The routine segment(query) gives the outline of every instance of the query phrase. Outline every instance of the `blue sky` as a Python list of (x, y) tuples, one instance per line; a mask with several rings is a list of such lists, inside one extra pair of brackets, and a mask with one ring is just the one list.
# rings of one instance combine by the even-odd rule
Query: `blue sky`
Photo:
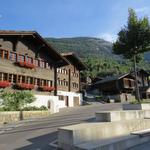
[(0, 30), (35, 30), (39, 32), (43, 37), (69, 37), (86, 36), (103, 38), (107, 40), (112, 41), (116, 38), (118, 31), (127, 23), (128, 9), (129, 7), (134, 8), (139, 16), (150, 16), (150, 4), (149, 0), (0, 0)]

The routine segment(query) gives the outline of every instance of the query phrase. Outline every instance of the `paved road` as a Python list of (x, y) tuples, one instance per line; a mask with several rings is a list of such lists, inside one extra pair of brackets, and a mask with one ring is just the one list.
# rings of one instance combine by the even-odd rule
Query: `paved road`
[(150, 150), (150, 142), (145, 143), (140, 145), (138, 145), (129, 149), (127, 150)]
[(67, 108), (60, 111), (59, 113), (51, 115), (51, 116), (46, 118), (35, 120), (33, 120), (29, 122), (22, 122), (19, 124), (17, 124), (18, 127), (8, 129), (3, 134), (1, 131), (0, 138), (0, 150), (55, 150), (57, 149), (50, 144), (51, 143), (56, 140), (57, 140), (57, 128), (68, 125), (75, 124), (83, 122), (89, 122), (94, 120), (94, 116), (96, 111), (105, 110), (112, 110), (121, 109), (121, 104), (98, 104), (96, 105), (84, 106), (73, 108)]

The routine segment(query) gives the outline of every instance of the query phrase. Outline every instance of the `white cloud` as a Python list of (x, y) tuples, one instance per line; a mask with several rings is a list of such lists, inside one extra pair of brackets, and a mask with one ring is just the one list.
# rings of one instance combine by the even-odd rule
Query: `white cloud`
[(137, 8), (134, 10), (138, 13), (148, 13), (150, 9), (147, 7), (140, 7), (142, 8)]
[(99, 35), (98, 36), (98, 37), (103, 39), (107, 41), (114, 42), (116, 40), (117, 36), (109, 33), (103, 33)]

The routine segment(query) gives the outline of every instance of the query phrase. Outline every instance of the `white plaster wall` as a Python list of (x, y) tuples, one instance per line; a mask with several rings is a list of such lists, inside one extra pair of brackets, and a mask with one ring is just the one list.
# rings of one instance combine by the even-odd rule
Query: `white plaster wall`
[(54, 113), (59, 112), (59, 103), (58, 96), (54, 96), (42, 95), (35, 95), (36, 99), (33, 103), (29, 104), (29, 106), (34, 106), (38, 107), (45, 106), (48, 108), (48, 101), (50, 101), (50, 109), (49, 109), (51, 113)]
[[(83, 99), (82, 94), (80, 93), (70, 92), (62, 91), (58, 91), (57, 94), (58, 95), (68, 96), (69, 100), (69, 107), (73, 107), (74, 105), (73, 99), (74, 100), (73, 98), (75, 97), (79, 97), (79, 104), (82, 105)], [(59, 100), (59, 108), (67, 107), (65, 105), (65, 100)]]

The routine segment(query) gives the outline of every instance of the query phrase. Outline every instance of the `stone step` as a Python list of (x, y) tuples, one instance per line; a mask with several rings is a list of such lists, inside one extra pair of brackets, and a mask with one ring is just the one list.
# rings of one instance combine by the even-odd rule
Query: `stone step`
[(101, 150), (105, 149), (110, 150), (125, 150), (136, 145), (144, 143), (150, 140), (150, 136), (149, 138), (145, 137), (141, 138), (139, 136), (135, 135), (124, 135), (126, 136), (119, 137), (115, 137), (112, 139), (108, 139), (96, 141), (94, 141), (83, 143), (80, 144), (75, 146), (74, 150)]
[(134, 131), (136, 132), (131, 132), (132, 135), (138, 135), (140, 137), (150, 136), (150, 129), (144, 129), (146, 130)]
[(129, 120), (138, 119), (142, 119), (146, 118), (148, 119), (150, 115), (150, 110), (129, 110), (127, 111), (100, 111), (95, 113), (96, 119), (96, 121), (101, 122), (109, 122), (120, 121)]
[[(66, 150), (71, 150), (73, 145), (78, 145), (83, 143), (87, 143), (94, 140), (95, 141), (100, 141), (106, 139), (127, 135), (130, 135), (132, 131), (133, 132), (140, 130), (149, 129), (150, 127), (150, 119), (136, 119), (132, 120), (122, 121), (109, 122), (101, 123), (103, 122), (85, 123), (74, 125), (69, 126), (65, 127), (62, 127), (58, 129), (58, 139), (59, 147), (64, 149)], [(141, 138), (137, 135), (134, 136), (136, 136), (142, 140), (144, 138)], [(149, 136), (146, 137), (150, 138)]]

